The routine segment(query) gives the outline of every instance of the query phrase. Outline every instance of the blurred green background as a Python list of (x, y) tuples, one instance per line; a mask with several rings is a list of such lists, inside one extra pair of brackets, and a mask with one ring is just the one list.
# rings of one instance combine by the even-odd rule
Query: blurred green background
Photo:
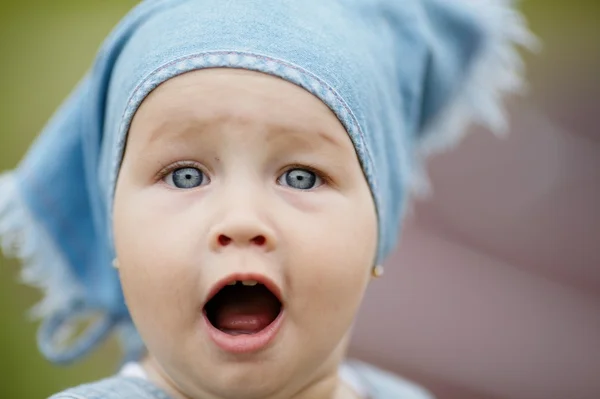
[[(137, 2), (132, 0), (25, 0), (21, 1), (2, 1), (0, 8), (0, 171), (9, 169), (15, 166), (46, 121), (88, 68), (100, 43), (121, 17)], [(0, 258), (0, 398), (44, 398), (57, 391), (82, 382), (100, 378), (114, 372), (119, 360), (117, 344), (111, 341), (84, 361), (68, 367), (57, 367), (44, 360), (38, 352), (35, 343), (36, 324), (27, 318), (26, 311), (40, 299), (39, 294), (33, 289), (23, 286), (18, 282), (19, 270), (17, 262)], [(586, 60), (598, 58), (587, 56), (598, 52), (596, 40), (600, 35), (598, 20), (600, 13), (600, 1), (581, 1), (528, 0), (521, 2), (533, 30), (544, 41), (544, 51), (538, 56), (527, 56), (533, 93), (538, 98), (543, 97), (545, 82), (551, 81), (570, 86), (569, 76), (577, 75), (577, 68), (591, 69)]]

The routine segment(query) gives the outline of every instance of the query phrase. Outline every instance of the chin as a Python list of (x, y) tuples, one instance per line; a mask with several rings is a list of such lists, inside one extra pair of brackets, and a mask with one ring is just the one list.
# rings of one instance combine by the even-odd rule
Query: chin
[(204, 387), (217, 396), (229, 399), (262, 399), (271, 397), (289, 385), (286, 370), (282, 369), (283, 364), (276, 364), (246, 363), (238, 363), (232, 362), (229, 364), (225, 364), (212, 368), (211, 374), (211, 378), (207, 379), (207, 375), (200, 376), (205, 383)]

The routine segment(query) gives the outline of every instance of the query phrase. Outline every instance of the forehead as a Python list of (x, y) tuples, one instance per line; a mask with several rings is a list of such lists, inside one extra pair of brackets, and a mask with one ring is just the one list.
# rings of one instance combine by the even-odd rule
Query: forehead
[(211, 128), (232, 123), (257, 127), (263, 127), (266, 131), (315, 133), (336, 144), (345, 146), (352, 145), (342, 125), (334, 114), (324, 103), (307, 91), (283, 79), (257, 72), (228, 68), (216, 68), (186, 73), (165, 82), (149, 95), (139, 108), (132, 123), (132, 131), (140, 130), (144, 132), (145, 139), (151, 141), (163, 139), (171, 133), (193, 129)]

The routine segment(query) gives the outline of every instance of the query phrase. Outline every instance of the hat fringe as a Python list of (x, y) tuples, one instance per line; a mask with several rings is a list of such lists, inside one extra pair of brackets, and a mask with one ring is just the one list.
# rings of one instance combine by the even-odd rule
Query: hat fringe
[(43, 319), (62, 309), (68, 308), (72, 304), (80, 301), (83, 296), (81, 288), (67, 266), (66, 262), (43, 227), (33, 217), (19, 191), (14, 173), (5, 173), (0, 176), (0, 246), (5, 256), (19, 258), (23, 265), (20, 276), (22, 282), (40, 289), (44, 294), (42, 301), (35, 306), (30, 312), (31, 316), (37, 319)]
[(492, 0), (480, 1), (464, 0), (466, 8), (471, 8), (481, 21), (481, 27), (484, 32), (482, 52), (474, 62), (466, 82), (460, 85), (460, 89), (438, 117), (426, 127), (417, 146), (414, 172), (409, 183), (411, 193), (417, 197), (428, 196), (432, 191), (425, 167), (425, 161), (429, 156), (452, 148), (464, 138), (471, 124), (477, 124), (489, 129), (498, 136), (504, 136), (508, 131), (508, 124), (503, 103), (503, 95), (522, 92), (526, 87), (524, 80), (524, 64), (516, 47), (520, 46), (536, 51), (539, 47), (538, 39), (528, 30), (525, 19), (515, 7), (515, 0)]

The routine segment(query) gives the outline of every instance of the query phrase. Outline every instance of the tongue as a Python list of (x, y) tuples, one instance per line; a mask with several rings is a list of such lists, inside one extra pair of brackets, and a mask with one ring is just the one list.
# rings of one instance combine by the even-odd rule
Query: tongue
[(228, 295), (224, 295), (219, 304), (216, 314), (214, 326), (222, 331), (232, 335), (247, 334), (257, 333), (267, 327), (277, 316), (279, 312), (279, 304), (275, 297), (265, 288), (261, 286), (250, 287), (240, 286), (235, 286)]

